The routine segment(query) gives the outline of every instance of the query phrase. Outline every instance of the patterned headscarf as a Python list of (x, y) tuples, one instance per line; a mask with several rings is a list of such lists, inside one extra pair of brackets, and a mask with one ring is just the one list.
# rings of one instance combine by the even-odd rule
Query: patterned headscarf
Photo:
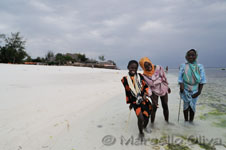
[[(139, 63), (140, 65), (143, 70), (143, 74), (150, 77), (151, 76), (154, 74), (155, 70), (154, 65), (150, 60), (148, 57), (144, 57), (140, 59)], [(148, 62), (152, 64), (152, 70), (150, 71), (145, 70), (144, 63), (147, 62)]]
[(200, 83), (201, 79), (199, 68), (197, 63), (197, 59), (198, 55), (196, 50), (194, 49), (189, 50), (186, 54), (186, 57), (190, 51), (196, 52), (195, 53), (196, 57), (195, 61), (191, 63), (187, 62), (186, 64), (190, 65), (189, 66), (188, 71), (186, 76), (184, 76), (184, 80), (188, 83), (190, 84), (194, 84), (194, 82), (196, 83)]

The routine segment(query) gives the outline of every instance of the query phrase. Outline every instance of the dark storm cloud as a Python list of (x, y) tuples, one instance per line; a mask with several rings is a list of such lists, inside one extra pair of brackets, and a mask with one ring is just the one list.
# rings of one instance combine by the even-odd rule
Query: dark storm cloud
[(119, 66), (125, 66), (130, 59), (139, 59), (144, 56), (149, 56), (154, 63), (176, 67), (184, 60), (185, 52), (191, 48), (197, 49), (199, 53), (199, 60), (206, 66), (226, 66), (223, 59), (226, 55), (225, 47), (226, 31), (226, 2), (223, 0), (212, 1), (208, 0), (173, 0), (99, 0), (89, 0), (85, 1), (79, 0), (74, 1), (70, 0), (61, 1), (57, 0), (4, 0), (0, 2), (0, 33), (20, 32), (27, 40), (27, 52), (34, 57), (39, 56), (44, 56), (48, 50), (65, 53), (68, 52), (79, 52), (86, 53), (89, 57), (96, 58), (100, 55), (105, 55), (107, 59), (115, 60)]

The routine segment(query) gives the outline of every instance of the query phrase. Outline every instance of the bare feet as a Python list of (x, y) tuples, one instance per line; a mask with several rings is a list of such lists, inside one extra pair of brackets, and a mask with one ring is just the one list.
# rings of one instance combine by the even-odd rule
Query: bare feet
[(141, 141), (141, 143), (144, 139), (144, 133), (142, 132), (143, 133), (139, 133), (139, 138)]
[(153, 131), (149, 128), (144, 128), (144, 131), (147, 133), (151, 133)]

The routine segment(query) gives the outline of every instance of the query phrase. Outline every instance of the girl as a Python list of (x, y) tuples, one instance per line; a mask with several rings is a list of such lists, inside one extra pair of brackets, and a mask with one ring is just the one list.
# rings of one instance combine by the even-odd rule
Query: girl
[(142, 76), (142, 75), (137, 73), (138, 66), (138, 62), (134, 60), (131, 60), (128, 64), (127, 68), (128, 68), (129, 71), (127, 76), (124, 76), (121, 81), (124, 86), (125, 90), (126, 98), (126, 103), (131, 105), (129, 106), (130, 110), (133, 108), (134, 108), (136, 114), (138, 119), (138, 124), (140, 138), (144, 136), (143, 129), (145, 129), (145, 131), (150, 132), (146, 129), (148, 122), (151, 108), (151, 104), (150, 101), (146, 98), (147, 94), (149, 97), (151, 92), (150, 92), (148, 87), (145, 82)]
[(187, 123), (188, 119), (190, 122), (193, 122), (194, 117), (196, 109), (196, 103), (199, 95), (201, 94), (203, 86), (206, 82), (205, 72), (204, 69), (203, 65), (199, 64), (197, 64), (196, 60), (198, 55), (195, 49), (192, 49), (187, 52), (185, 57), (187, 61), (187, 63), (181, 65), (180, 68), (179, 72), (178, 81), (180, 85), (180, 95), (184, 102), (184, 118)]
[(158, 65), (153, 65), (149, 58), (145, 57), (143, 57), (139, 62), (144, 72), (143, 73), (144, 80), (145, 80), (147, 85), (151, 88), (152, 94), (151, 98), (153, 104), (151, 114), (151, 123), (154, 123), (156, 113), (158, 106), (158, 97), (160, 97), (163, 109), (164, 118), (167, 123), (169, 119), (168, 100), (168, 93), (172, 92), (168, 86), (168, 84), (167, 79), (164, 70), (164, 68)]

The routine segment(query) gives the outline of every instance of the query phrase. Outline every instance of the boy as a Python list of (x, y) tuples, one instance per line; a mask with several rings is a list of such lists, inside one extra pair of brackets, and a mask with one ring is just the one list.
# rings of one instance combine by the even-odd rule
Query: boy
[(138, 66), (138, 62), (134, 60), (131, 60), (128, 64), (127, 68), (128, 68), (129, 71), (127, 76), (124, 76), (121, 81), (124, 86), (125, 90), (126, 98), (126, 103), (131, 105), (129, 107), (130, 111), (133, 107), (134, 109), (138, 119), (138, 123), (139, 135), (141, 138), (144, 137), (143, 129), (148, 132), (149, 132), (146, 128), (149, 120), (149, 116), (151, 112), (151, 104), (148, 98), (146, 98), (147, 95), (150, 96), (151, 92), (150, 92), (148, 87), (145, 82), (142, 75), (138, 73), (137, 72)]

